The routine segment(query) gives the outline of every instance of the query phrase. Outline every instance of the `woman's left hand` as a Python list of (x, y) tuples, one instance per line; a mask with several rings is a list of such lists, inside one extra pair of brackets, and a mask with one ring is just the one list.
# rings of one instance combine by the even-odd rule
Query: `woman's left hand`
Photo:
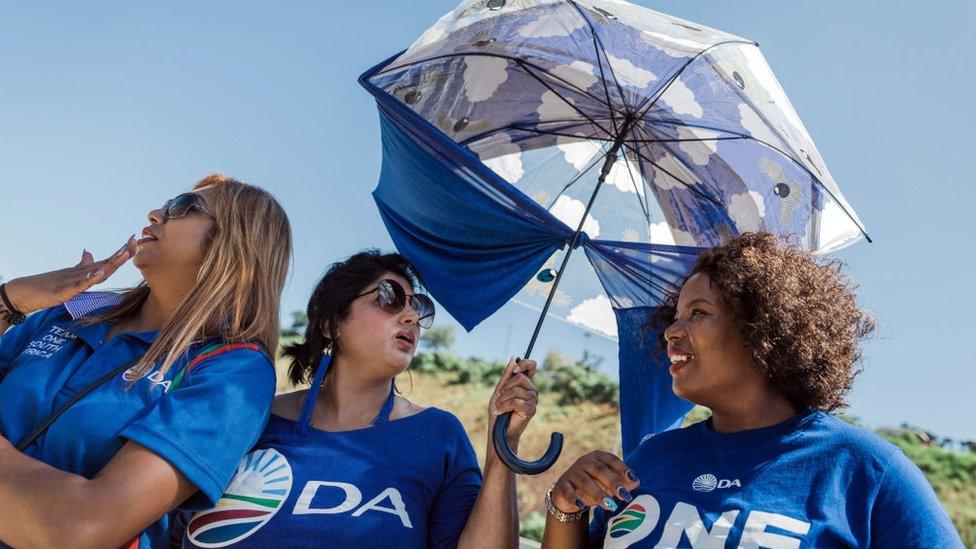
[(538, 393), (531, 381), (536, 372), (536, 362), (530, 359), (520, 360), (513, 358), (509, 363), (496, 386), (489, 403), (490, 420), (489, 425), (489, 433), (498, 416), (508, 412), (513, 412), (506, 435), (510, 446), (515, 448), (521, 435), (536, 412), (538, 401)]

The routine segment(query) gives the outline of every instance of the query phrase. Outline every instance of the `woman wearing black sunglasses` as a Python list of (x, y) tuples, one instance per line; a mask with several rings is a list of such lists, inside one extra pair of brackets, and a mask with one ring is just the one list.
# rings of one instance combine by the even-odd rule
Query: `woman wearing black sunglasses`
[[(309, 321), (304, 340), (286, 348), (293, 383), (311, 383), (311, 389), (277, 397), (266, 429), (255, 450), (245, 458), (217, 507), (191, 517), (185, 530), (184, 547), (246, 546), (251, 547), (515, 547), (519, 541), (514, 474), (499, 462), (489, 442), (483, 480), (472, 445), (459, 421), (446, 411), (418, 406), (395, 393), (394, 378), (408, 368), (419, 341), (421, 329), (432, 325), (435, 307), (429, 297), (416, 292), (422, 282), (413, 267), (400, 255), (366, 251), (333, 265), (316, 287), (307, 309)], [(488, 427), (500, 413), (514, 412), (508, 435), (513, 448), (535, 411), (537, 399), (531, 380), (535, 373), (534, 361), (510, 362), (489, 402)]]
[[(274, 370), (266, 350), (277, 349), (279, 301), (290, 258), (291, 236), (287, 216), (274, 198), (265, 190), (216, 174), (199, 181), (192, 192), (182, 194), (148, 213), (149, 224), (110, 258), (96, 263), (87, 251), (75, 267), (38, 275), (16, 278), (0, 287), (0, 534), (0, 546), (35, 547), (150, 547), (168, 544), (169, 511), (195, 491), (216, 503), (244, 454), (254, 445), (268, 416), (275, 387)], [(130, 258), (145, 281), (123, 293), (83, 292), (106, 279)]]

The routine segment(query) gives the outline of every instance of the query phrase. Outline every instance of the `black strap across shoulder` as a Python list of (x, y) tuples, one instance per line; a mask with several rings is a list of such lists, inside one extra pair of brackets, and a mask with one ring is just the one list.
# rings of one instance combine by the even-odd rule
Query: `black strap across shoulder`
[(95, 380), (90, 384), (55, 411), (44, 421), (20, 441), (16, 445), (17, 450), (22, 452), (32, 444), (66, 411), (74, 404), (111, 379), (121, 374), (138, 361), (131, 361), (118, 368), (107, 373)]
[(20, 441), (16, 445), (17, 450), (22, 452), (32, 444), (42, 435), (46, 432), (51, 425), (73, 405), (99, 387), (115, 377), (121, 374), (137, 363), (139, 359), (135, 359), (109, 372), (98, 378), (70, 399), (54, 412), (31, 432)]

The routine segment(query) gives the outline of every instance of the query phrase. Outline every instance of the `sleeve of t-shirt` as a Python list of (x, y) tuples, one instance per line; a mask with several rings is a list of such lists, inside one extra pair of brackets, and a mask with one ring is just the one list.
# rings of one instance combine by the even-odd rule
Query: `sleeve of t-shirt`
[(59, 311), (64, 311), (63, 306), (58, 306), (32, 313), (23, 323), (10, 327), (0, 338), (0, 378), (6, 374), (14, 359), (23, 352), (28, 344), (39, 331), (49, 324)]
[(189, 480), (215, 505), (246, 452), (255, 444), (267, 421), (275, 390), (275, 371), (269, 359), (263, 352), (238, 348), (201, 361), (186, 376), (178, 388), (165, 394), (144, 414), (124, 429), (119, 436), (138, 443), (164, 458)]
[(962, 548), (963, 544), (951, 521), (931, 486), (920, 469), (900, 451), (894, 451), (880, 484), (878, 494), (873, 505), (871, 519), (872, 547), (921, 547)]
[(443, 483), (439, 490), (430, 515), (428, 535), (429, 541), (428, 546), (439, 548), (455, 548), (482, 486), (482, 476), (473, 447), (459, 420), (455, 416), (450, 416), (453, 438), (455, 442), (452, 449), (446, 457), (446, 471)]

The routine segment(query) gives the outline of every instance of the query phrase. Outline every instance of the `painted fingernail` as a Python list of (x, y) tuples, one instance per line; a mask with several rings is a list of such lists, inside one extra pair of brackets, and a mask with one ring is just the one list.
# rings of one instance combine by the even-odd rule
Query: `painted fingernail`
[(625, 502), (632, 501), (633, 497), (629, 491), (624, 486), (619, 486), (617, 491), (619, 498)]
[(575, 499), (574, 503), (580, 511), (581, 510), (585, 509), (588, 507), (581, 499), (577, 498), (578, 499)]
[(633, 482), (638, 482), (639, 478), (637, 476), (633, 471), (629, 470), (626, 473), (627, 478)]
[(606, 497), (602, 500), (604, 505), (609, 511), (613, 512), (618, 509), (618, 505), (611, 497)]

